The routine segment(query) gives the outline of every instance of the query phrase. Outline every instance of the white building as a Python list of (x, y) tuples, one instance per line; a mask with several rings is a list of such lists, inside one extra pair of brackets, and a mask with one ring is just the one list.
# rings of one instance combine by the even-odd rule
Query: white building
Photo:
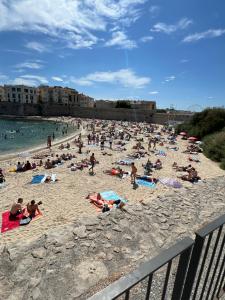
[(22, 85), (4, 85), (5, 101), (9, 102), (18, 103), (23, 103), (36, 104), (38, 100), (37, 93), (37, 89), (34, 87), (30, 87)]

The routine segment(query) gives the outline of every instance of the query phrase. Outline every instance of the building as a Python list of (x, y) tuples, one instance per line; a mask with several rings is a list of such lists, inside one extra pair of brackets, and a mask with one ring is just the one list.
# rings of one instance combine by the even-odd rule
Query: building
[(98, 100), (96, 101), (95, 102), (95, 106), (96, 108), (105, 109), (109, 109), (116, 108), (117, 102), (125, 102), (129, 105), (131, 109), (152, 110), (156, 110), (156, 102), (154, 101), (135, 100), (113, 100), (115, 101), (109, 100)]
[(22, 85), (4, 85), (4, 91), (5, 101), (9, 102), (18, 103), (23, 103), (36, 104), (38, 100), (37, 90), (38, 89), (34, 87), (30, 87)]
[(67, 105), (81, 107), (93, 107), (94, 105), (94, 99), (88, 96), (79, 93), (74, 89), (66, 87), (54, 86), (55, 87), (44, 86), (40, 86), (38, 89), (39, 101), (41, 103), (50, 103), (59, 104), (67, 106)]
[(5, 100), (5, 96), (4, 87), (2, 86), (0, 86), (0, 102), (6, 101)]

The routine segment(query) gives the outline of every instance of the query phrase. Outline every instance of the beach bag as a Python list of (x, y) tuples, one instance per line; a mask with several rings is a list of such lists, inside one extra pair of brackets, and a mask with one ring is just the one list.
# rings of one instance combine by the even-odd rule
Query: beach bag
[(28, 218), (22, 219), (20, 221), (20, 226), (28, 225), (31, 221), (32, 219), (30, 217), (26, 217)]

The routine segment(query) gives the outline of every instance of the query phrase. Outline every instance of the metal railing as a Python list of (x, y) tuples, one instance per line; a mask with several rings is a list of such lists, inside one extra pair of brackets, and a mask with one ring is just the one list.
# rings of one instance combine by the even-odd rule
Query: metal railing
[[(225, 214), (196, 232), (196, 236), (195, 241), (188, 236), (149, 261), (141, 265), (134, 271), (128, 275), (121, 278), (93, 296), (88, 300), (107, 300), (122, 299), (126, 300), (133, 299), (153, 299), (162, 300), (166, 299), (177, 300), (195, 300), (210, 299), (212, 300), (219, 299), (224, 291), (225, 285), (225, 230), (224, 226), (225, 222)], [(139, 294), (133, 297), (132, 293), (139, 285)], [(155, 284), (152, 283), (155, 278)]]

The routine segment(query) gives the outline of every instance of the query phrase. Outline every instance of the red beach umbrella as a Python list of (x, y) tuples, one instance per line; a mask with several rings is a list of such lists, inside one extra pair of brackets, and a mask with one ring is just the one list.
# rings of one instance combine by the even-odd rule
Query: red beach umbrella
[(195, 137), (194, 137), (189, 137), (188, 140), (193, 141), (195, 141), (199, 139)]
[(180, 135), (185, 136), (188, 134), (185, 132), (180, 132)]

